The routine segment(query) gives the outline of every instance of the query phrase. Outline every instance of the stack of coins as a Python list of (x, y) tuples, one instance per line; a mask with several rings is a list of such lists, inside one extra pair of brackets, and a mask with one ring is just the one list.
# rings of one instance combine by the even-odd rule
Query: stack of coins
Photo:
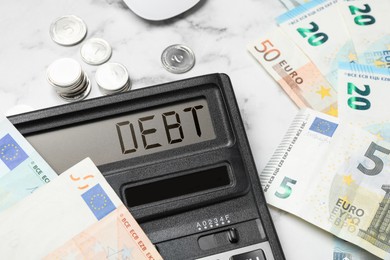
[(57, 93), (60, 97), (67, 101), (76, 101), (81, 100), (88, 96), (91, 90), (91, 85), (89, 80), (87, 76), (83, 71), (80, 64), (76, 61), (70, 58), (63, 58), (55, 61), (48, 67), (47, 72), (47, 79), (50, 85), (52, 85)]
[(122, 64), (116, 63), (106, 63), (98, 67), (97, 71), (95, 76), (96, 82), (102, 94), (107, 95), (126, 91), (130, 89), (131, 85), (128, 72), (126, 68)]

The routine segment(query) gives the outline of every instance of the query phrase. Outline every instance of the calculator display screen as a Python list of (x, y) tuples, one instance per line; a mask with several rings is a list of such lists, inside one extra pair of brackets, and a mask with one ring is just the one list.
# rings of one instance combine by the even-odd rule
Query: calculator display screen
[(216, 137), (208, 105), (206, 99), (198, 99), (179, 103), (165, 105), (160, 107), (121, 115), (96, 121), (84, 123), (60, 129), (27, 136), (28, 141), (39, 151), (42, 156), (50, 165), (54, 166), (59, 173), (65, 170), (70, 166), (80, 161), (86, 157), (90, 157), (97, 166), (118, 161), (165, 151), (210, 140), (215, 139)]

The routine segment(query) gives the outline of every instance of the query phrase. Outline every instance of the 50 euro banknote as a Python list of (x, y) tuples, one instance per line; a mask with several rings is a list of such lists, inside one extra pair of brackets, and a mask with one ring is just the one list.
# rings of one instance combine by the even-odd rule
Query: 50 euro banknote
[(359, 128), (346, 124), (339, 124), (338, 119), (312, 110), (307, 109), (301, 111), (294, 120), (285, 137), (260, 175), (267, 202), (272, 205), (291, 213), (343, 239), (361, 247), (373, 254), (383, 259), (390, 259), (390, 144)]
[(379, 138), (390, 142), (390, 104), (388, 98), (390, 95), (390, 70), (376, 67), (351, 63), (341, 63), (339, 66), (339, 90), (338, 94), (339, 106), (339, 114), (340, 122), (345, 123), (349, 123), (361, 128), (367, 130)]
[(279, 84), (295, 103), (298, 107), (302, 108), (306, 107), (332, 115), (337, 117), (337, 94), (315, 65), (311, 61), (289, 38), (281, 29), (277, 28), (276, 30), (266, 35), (247, 45), (247, 49), (253, 56)]
[(54, 180), (57, 176), (55, 172), (19, 132), (4, 115), (0, 114), (0, 212), (10, 207), (20, 200), (29, 195), (42, 186)]
[(86, 229), (44, 257), (45, 260), (58, 259), (72, 259), (76, 260), (93, 259), (119, 259), (128, 260), (132, 259), (137, 260), (146, 259), (150, 260), (157, 259), (162, 259), (156, 251), (154, 247), (139, 226), (136, 221), (124, 205), (120, 205), (116, 210), (99, 221)]
[(49, 184), (41, 188), (14, 206), (0, 213), (0, 259), (119, 259), (146, 259), (153, 260), (162, 259), (160, 255), (100, 172), (89, 158), (87, 158), (63, 173)]

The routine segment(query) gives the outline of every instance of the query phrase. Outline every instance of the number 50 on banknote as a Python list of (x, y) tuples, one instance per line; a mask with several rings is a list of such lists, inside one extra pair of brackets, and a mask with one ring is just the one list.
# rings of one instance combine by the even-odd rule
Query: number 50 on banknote
[(281, 29), (277, 29), (273, 32), (260, 38), (247, 46), (248, 50), (253, 56), (279, 84), (295, 103), (301, 108), (305, 107), (314, 109), (330, 115), (337, 116), (337, 95), (333, 88), (323, 76), (317, 68), (311, 61), (289, 38)]

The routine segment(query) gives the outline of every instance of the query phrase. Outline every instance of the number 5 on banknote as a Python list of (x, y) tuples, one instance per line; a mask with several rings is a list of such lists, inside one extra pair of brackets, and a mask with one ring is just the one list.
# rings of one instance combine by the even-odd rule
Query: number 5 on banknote
[[(280, 185), (279, 190), (276, 191), (275, 194), (278, 198), (284, 199), (289, 198), (292, 192), (292, 188), (291, 186), (294, 185), (298, 182), (297, 181), (288, 177), (284, 177), (284, 178)], [(280, 189), (283, 192), (279, 192)], [(289, 184), (291, 185), (290, 187)]]
[(382, 172), (382, 171), (384, 167), (384, 163), (382, 159), (379, 156), (375, 155), (376, 150), (377, 151), (385, 154), (388, 155), (390, 154), (390, 150), (383, 147), (373, 142), (372, 142), (367, 150), (365, 154), (365, 156), (374, 162), (375, 166), (371, 169), (366, 168), (362, 163), (359, 163), (358, 167), (357, 167), (362, 173), (366, 175), (373, 176), (377, 175)]

